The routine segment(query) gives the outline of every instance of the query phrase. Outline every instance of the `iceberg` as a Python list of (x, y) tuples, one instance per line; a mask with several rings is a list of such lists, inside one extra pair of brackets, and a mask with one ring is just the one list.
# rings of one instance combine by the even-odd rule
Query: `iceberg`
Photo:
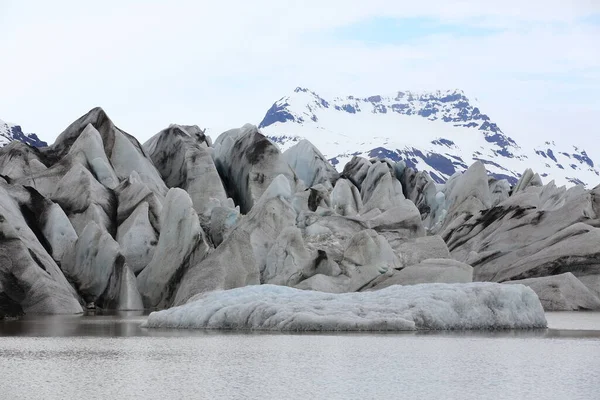
[(431, 330), (512, 329), (545, 328), (547, 324), (542, 306), (535, 292), (526, 286), (479, 282), (464, 284), (425, 284), (410, 286), (395, 285), (378, 291), (368, 292), (335, 294), (304, 290), (274, 285), (254, 285), (229, 290), (204, 293), (191, 298), (186, 304), (166, 310), (151, 313), (142, 326), (148, 328), (168, 328), (284, 331), (398, 331)]

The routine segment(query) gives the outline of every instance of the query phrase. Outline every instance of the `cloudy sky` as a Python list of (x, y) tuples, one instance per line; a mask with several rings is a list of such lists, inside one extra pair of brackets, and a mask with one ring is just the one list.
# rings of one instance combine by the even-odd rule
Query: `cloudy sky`
[(363, 96), (407, 90), (449, 89), (462, 88), (469, 97), (478, 97), (483, 109), (510, 135), (532, 139), (566, 137), (580, 143), (596, 141), (600, 130), (597, 118), (600, 114), (600, 0), (409, 1), (376, 0), (230, 1), (55, 1), (0, 0), (0, 119), (18, 123), (51, 142), (68, 124), (95, 106), (102, 106), (117, 125), (143, 141), (171, 123), (196, 124), (208, 128), (214, 138), (219, 131), (249, 122), (258, 124), (272, 103), (301, 85), (323, 95), (354, 95)]

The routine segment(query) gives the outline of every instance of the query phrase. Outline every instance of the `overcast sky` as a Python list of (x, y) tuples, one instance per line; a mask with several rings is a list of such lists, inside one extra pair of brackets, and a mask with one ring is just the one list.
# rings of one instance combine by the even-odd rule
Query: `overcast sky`
[(216, 1), (54, 1), (0, 0), (0, 119), (21, 124), (27, 132), (35, 132), (51, 142), (68, 124), (95, 106), (102, 106), (116, 124), (143, 141), (171, 123), (194, 124), (208, 128), (213, 138), (223, 129), (240, 126), (247, 122), (258, 124), (272, 103), (298, 86), (307, 87), (323, 95), (373, 95), (405, 90), (463, 88), (469, 97), (478, 97), (483, 109), (508, 134), (537, 140), (562, 136), (581, 143), (598, 140), (600, 107), (600, 0), (409, 1), (390, 0)]

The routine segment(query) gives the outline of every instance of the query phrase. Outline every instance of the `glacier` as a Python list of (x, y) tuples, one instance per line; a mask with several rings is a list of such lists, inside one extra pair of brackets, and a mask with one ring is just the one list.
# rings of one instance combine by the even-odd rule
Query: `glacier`
[[(528, 166), (514, 181), (498, 177), (484, 161), (478, 159), (439, 182), (428, 171), (417, 168), (409, 159), (353, 155), (339, 172), (316, 144), (304, 139), (282, 152), (277, 143), (264, 135), (280, 121), (261, 128), (248, 124), (225, 132), (213, 141), (199, 126), (170, 124), (143, 144), (115, 124), (101, 108), (94, 108), (67, 127), (51, 146), (37, 147), (16, 139), (0, 149), (0, 318), (40, 313), (57, 314), (81, 313), (85, 308), (161, 310), (181, 306), (185, 310), (203, 299), (234, 293), (259, 293), (269, 300), (279, 292), (304, 304), (311, 299), (351, 299), (348, 319), (361, 315), (359, 302), (400, 303), (393, 329), (457, 329), (463, 326), (492, 328), (484, 304), (496, 312), (520, 305), (506, 305), (524, 285), (530, 288), (523, 305), (535, 299), (547, 310), (600, 310), (600, 185), (590, 190), (581, 185), (562, 187)], [(437, 124), (439, 117), (460, 118), (453, 106), (463, 95), (447, 95), (439, 111), (425, 111), (425, 105), (441, 101), (439, 95), (412, 101), (423, 112), (413, 115), (403, 108), (400, 116)], [(485, 138), (494, 138), (497, 152), (515, 145), (507, 138), (498, 145), (496, 128), (470, 105), (462, 104), (479, 123), (489, 122), (483, 131), (468, 131)], [(327, 321), (327, 329), (375, 329), (376, 323)], [(444, 308), (461, 317), (454, 323), (430, 317)], [(355, 99), (355, 106), (376, 103), (383, 114), (384, 98)], [(297, 309), (311, 321), (327, 316)], [(401, 307), (415, 303), (421, 314)], [(332, 101), (328, 106), (338, 113), (360, 114), (337, 109)], [(324, 121), (315, 105), (313, 110), (318, 122)], [(332, 317), (341, 312), (333, 307)], [(441, 145), (453, 147), (440, 138)], [(368, 311), (378, 315), (376, 306)], [(466, 326), (467, 313), (473, 317)]]
[(308, 291), (273, 285), (258, 285), (198, 295), (184, 305), (166, 310), (151, 313), (143, 326), (147, 328), (170, 328), (283, 331), (393, 331), (545, 328), (547, 324), (541, 304), (533, 291), (522, 285), (502, 285), (491, 283), (472, 283), (468, 284), (426, 284), (410, 286), (393, 286), (374, 292), (335, 294)]

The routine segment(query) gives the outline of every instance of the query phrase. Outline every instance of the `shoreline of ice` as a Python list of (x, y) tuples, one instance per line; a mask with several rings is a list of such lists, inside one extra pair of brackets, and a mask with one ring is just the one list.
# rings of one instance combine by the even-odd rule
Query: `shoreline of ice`
[(547, 323), (541, 303), (534, 291), (524, 285), (505, 285), (481, 282), (464, 284), (425, 284), (410, 286), (395, 285), (378, 291), (336, 294), (302, 290), (274, 285), (256, 285), (223, 291), (210, 292), (196, 296), (184, 305), (151, 313), (142, 328), (159, 328), (276, 331), (396, 331), (433, 330), (479, 330), (547, 328)]

